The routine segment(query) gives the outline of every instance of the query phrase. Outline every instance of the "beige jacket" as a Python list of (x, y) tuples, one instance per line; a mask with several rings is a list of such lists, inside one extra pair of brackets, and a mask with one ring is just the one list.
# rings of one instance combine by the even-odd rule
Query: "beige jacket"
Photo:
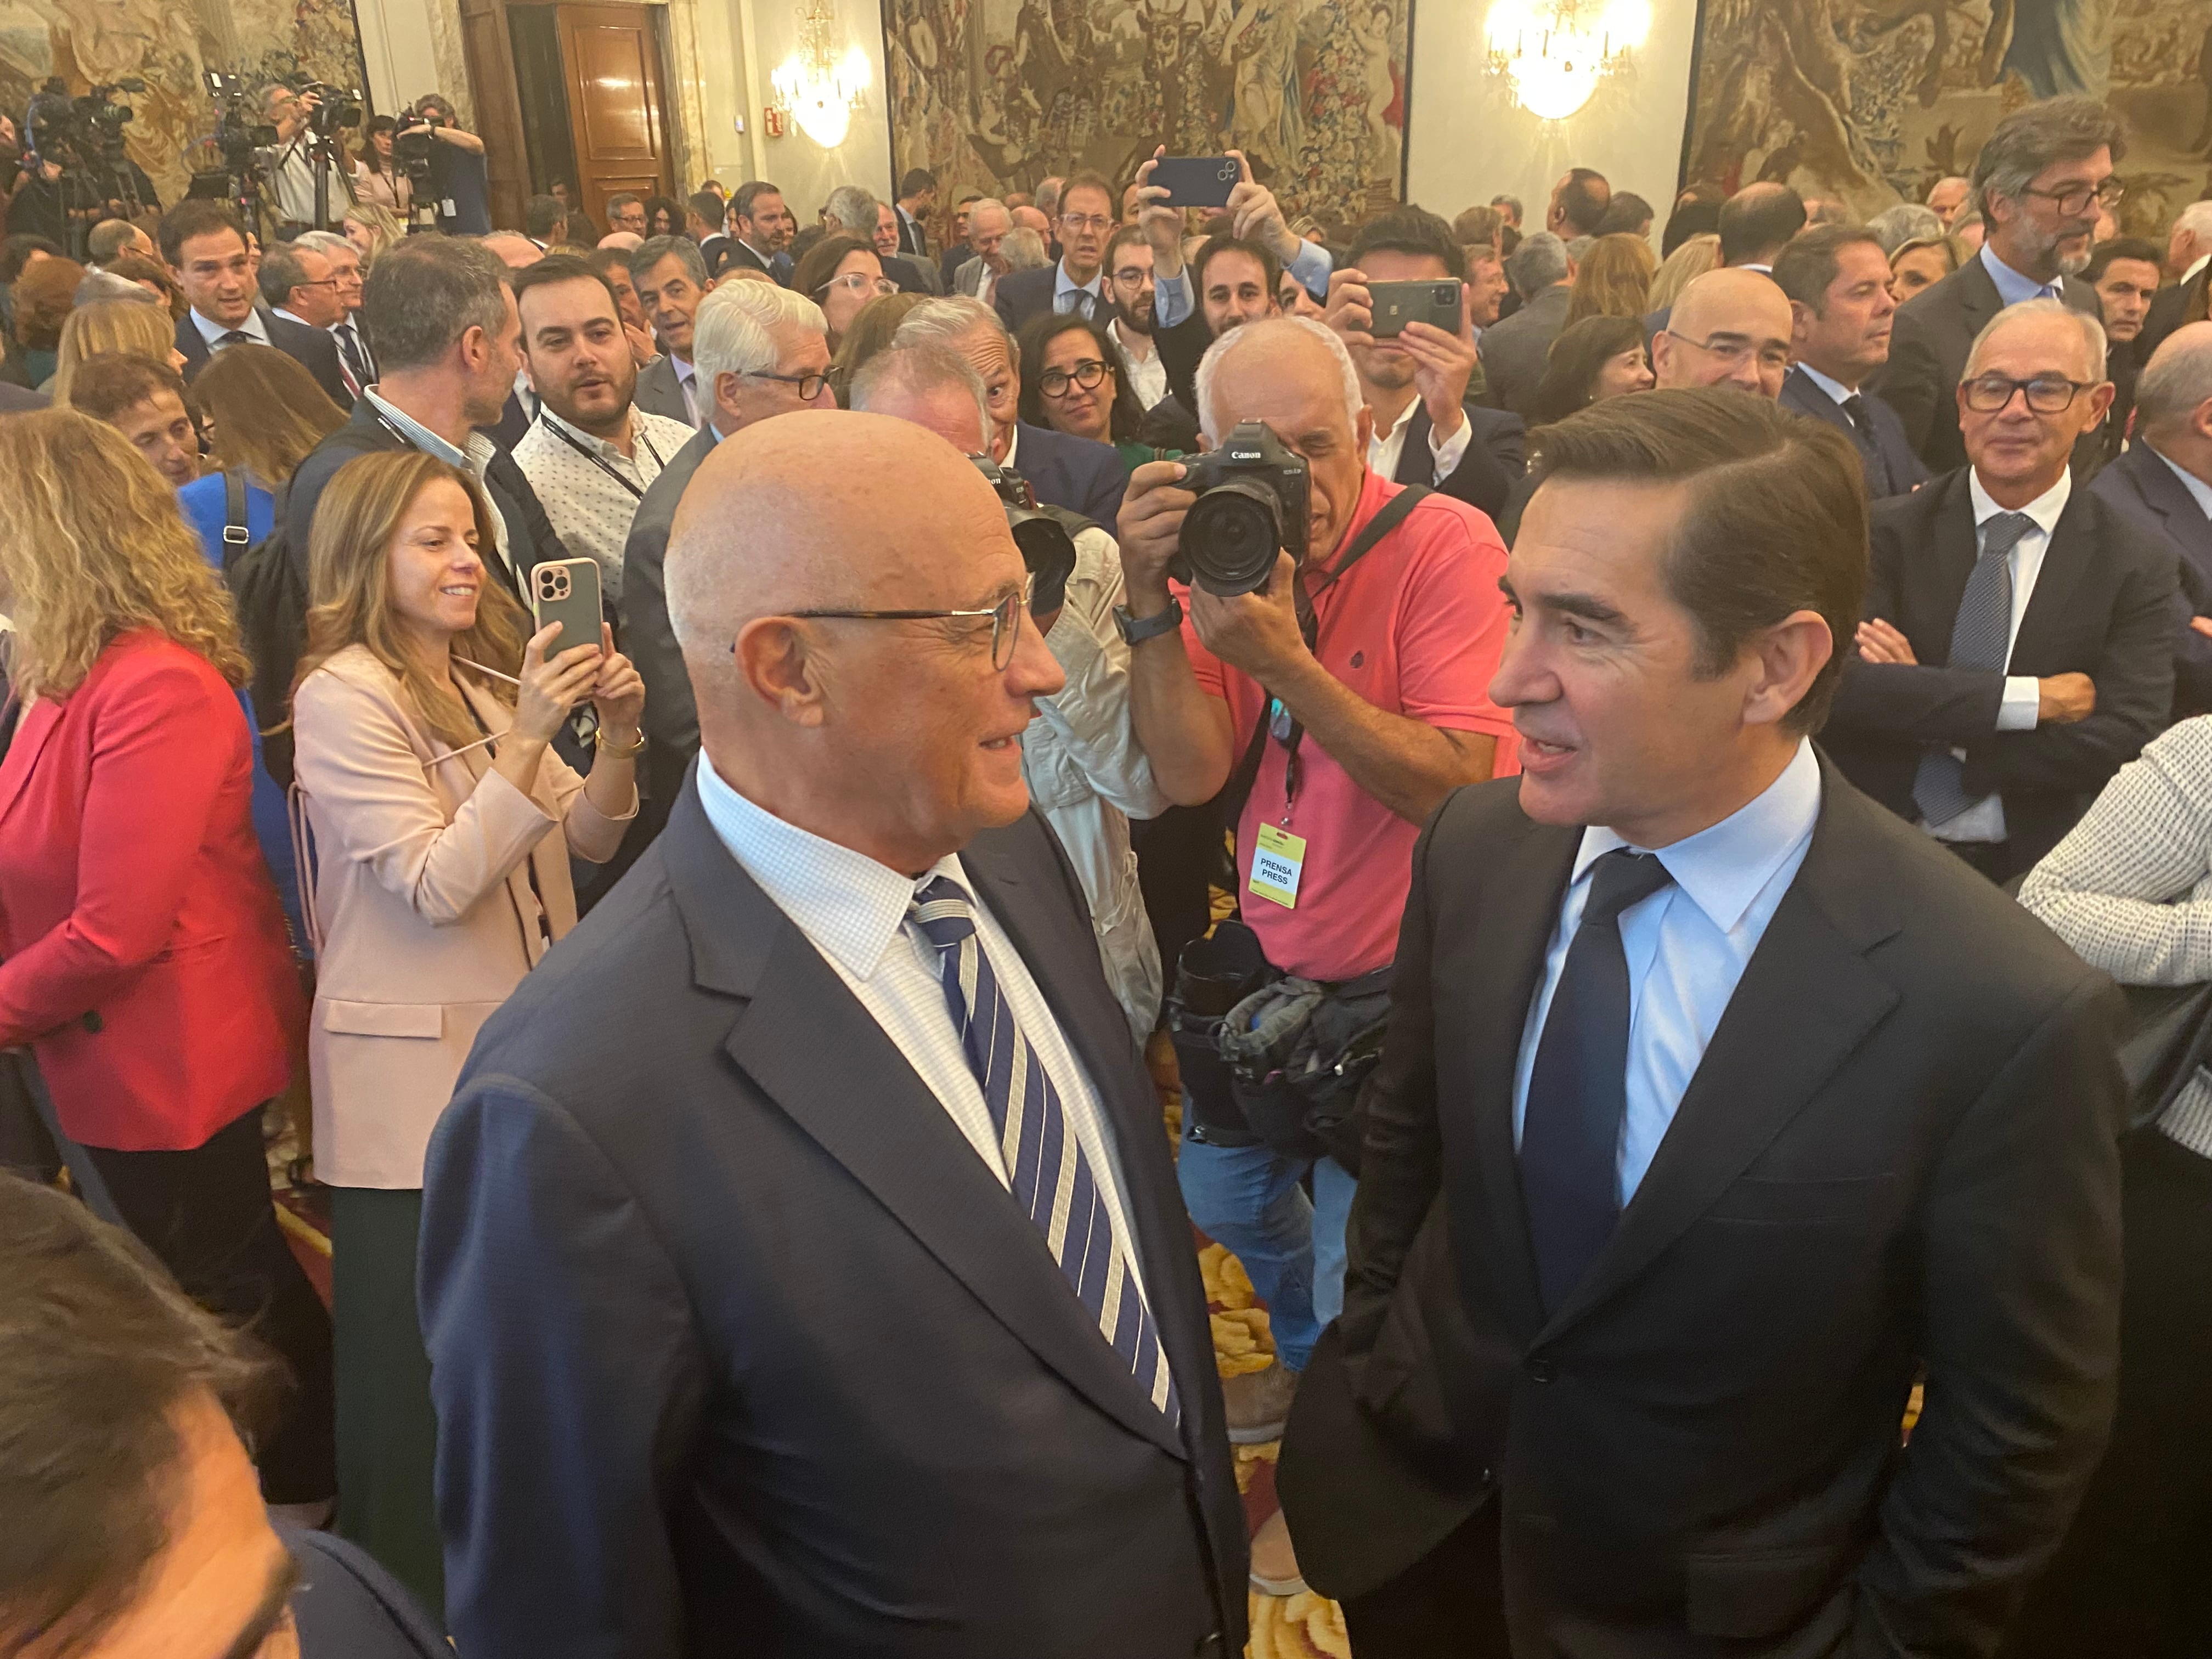
[[(480, 1027), (577, 917), (568, 854), (603, 863), (616, 853), (628, 821), (603, 815), (583, 793), (583, 779), (549, 750), (529, 796), (493, 770), (484, 747), (454, 753), (413, 719), (394, 675), (362, 647), (337, 653), (301, 684), (294, 703), (296, 783), (315, 842), (311, 926), (319, 936), (318, 980), (309, 1038), (317, 1176), (331, 1185), (386, 1188), (419, 1188), (427, 1143)], [(487, 731), (504, 734), (513, 714), (465, 668), (456, 672)]]

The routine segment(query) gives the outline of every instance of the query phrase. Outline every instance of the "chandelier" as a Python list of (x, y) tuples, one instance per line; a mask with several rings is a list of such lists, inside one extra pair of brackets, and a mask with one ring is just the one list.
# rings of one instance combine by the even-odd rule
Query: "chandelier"
[(860, 102), (872, 78), (866, 58), (858, 45), (848, 46), (841, 57), (835, 49), (836, 16), (830, 0), (808, 0), (797, 14), (798, 48), (770, 76), (776, 100), (805, 135), (826, 149), (841, 145), (848, 132), (852, 111)]
[(1650, 26), (1650, 0), (1494, 0), (1485, 23), (1489, 73), (1504, 81), (1516, 101), (1542, 119), (1565, 119), (1583, 108), (1602, 82), (1632, 68), (1631, 52), (1645, 42)]

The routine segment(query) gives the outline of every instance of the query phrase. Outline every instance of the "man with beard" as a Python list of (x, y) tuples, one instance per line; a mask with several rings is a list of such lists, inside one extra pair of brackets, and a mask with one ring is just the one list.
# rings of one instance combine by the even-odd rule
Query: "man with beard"
[[(2125, 141), (2118, 121), (2100, 102), (2086, 97), (2060, 97), (2025, 106), (1998, 124), (1974, 164), (1972, 203), (1988, 228), (1984, 247), (1955, 272), (1914, 297), (1896, 315), (1889, 360), (1872, 388), (1895, 409), (1917, 453), (1934, 472), (1954, 471), (1966, 462), (1955, 396), (1972, 343), (2001, 309), (2029, 300), (2048, 296), (2094, 319), (2100, 313), (2095, 290), (2078, 276), (2090, 261), (2098, 213), (2120, 198), (2112, 165), (2125, 155)], [(2093, 466), (2101, 440), (2094, 429), (2082, 433), (2075, 467)]]
[(579, 258), (552, 256), (515, 275), (514, 283), (526, 363), (539, 402), (537, 416), (512, 451), (565, 547), (599, 563), (609, 599), (621, 599), (623, 548), (645, 490), (694, 434), (685, 422), (634, 408), (637, 371), (612, 284)]
[(1109, 337), (1121, 353), (1126, 377), (1141, 407), (1149, 410), (1168, 395), (1168, 376), (1154, 335), (1153, 252), (1141, 228), (1131, 224), (1116, 232), (1108, 246), (1105, 261), (1105, 292), (1114, 312), (1105, 328)]
[(787, 284), (793, 263), (785, 251), (788, 240), (783, 198), (776, 185), (756, 179), (741, 185), (729, 204), (729, 222), (735, 234), (725, 253), (725, 263), (744, 263), (768, 274), (781, 284)]
[(1795, 361), (1779, 394), (1784, 406), (1836, 427), (1851, 440), (1863, 469), (1870, 500), (1905, 493), (1926, 481), (1929, 474), (1909, 445), (1895, 411), (1884, 402), (1860, 395), (1864, 380), (1887, 361), (1897, 307), (1887, 289), (1888, 261), (1874, 232), (1859, 226), (1819, 226), (1802, 234), (1781, 250), (1770, 274), (1789, 299), (1793, 319), (1791, 352)]

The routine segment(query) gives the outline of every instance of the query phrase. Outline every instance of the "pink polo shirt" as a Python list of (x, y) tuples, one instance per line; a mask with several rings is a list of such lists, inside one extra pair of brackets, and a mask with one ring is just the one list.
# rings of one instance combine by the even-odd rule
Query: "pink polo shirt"
[[(1517, 772), (1517, 749), (1510, 718), (1486, 694), (1507, 635), (1509, 612), (1498, 585), (1508, 556), (1493, 524), (1480, 510), (1437, 492), (1316, 600), (1318, 660), (1334, 677), (1376, 708), (1441, 728), (1489, 734), (1498, 739), (1497, 773)], [(1355, 977), (1390, 962), (1395, 949), (1419, 828), (1364, 793), (1309, 732), (1300, 747), (1297, 798), (1285, 802), (1285, 748), (1269, 740), (1238, 827), (1238, 873), (1243, 915), (1278, 969), (1328, 981)], [(1208, 653), (1187, 617), (1182, 638), (1201, 688), (1230, 704), (1236, 756), (1241, 759), (1266, 701), (1259, 684)], [(1307, 842), (1295, 908), (1287, 908), (1249, 890), (1253, 851), (1261, 823), (1276, 823)], [(1345, 539), (1345, 545), (1401, 487), (1370, 471)]]

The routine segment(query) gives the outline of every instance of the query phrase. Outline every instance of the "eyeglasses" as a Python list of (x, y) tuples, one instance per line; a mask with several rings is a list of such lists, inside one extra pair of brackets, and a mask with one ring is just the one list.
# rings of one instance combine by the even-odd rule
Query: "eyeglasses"
[(339, 283), (337, 278), (325, 278), (326, 279), (304, 280), (295, 283), (293, 288), (338, 287)]
[(1044, 396), (1058, 398), (1066, 396), (1072, 384), (1085, 391), (1092, 390), (1101, 385), (1107, 374), (1107, 366), (1102, 360), (1088, 359), (1079, 362), (1073, 369), (1048, 368), (1041, 373), (1038, 386)]
[(815, 291), (817, 297), (827, 295), (830, 289), (841, 287), (855, 295), (872, 294), (878, 298), (897, 293), (896, 284), (889, 278), (878, 276), (872, 277), (862, 272), (851, 272), (831, 279)]
[(988, 609), (888, 610), (843, 610), (814, 609), (786, 613), (799, 619), (896, 621), (991, 618), (992, 625), (991, 661), (994, 672), (1003, 672), (1010, 665), (1023, 615), (1026, 613), (1034, 591), (1034, 574), (1025, 574), (1019, 586), (1010, 591)]
[(800, 401), (811, 403), (817, 399), (829, 383), (828, 375), (817, 373), (798, 375), (787, 375), (761, 372), (740, 372), (741, 377), (793, 385), (798, 388), (798, 394)]
[(1064, 227), (1073, 231), (1087, 231), (1102, 234), (1112, 228), (1116, 222), (1108, 216), (1097, 215), (1062, 214), (1060, 222)]
[(2125, 186), (2115, 178), (2108, 178), (2094, 185), (2082, 184), (2069, 185), (2058, 191), (2027, 187), (2020, 193), (2051, 201), (2063, 216), (2078, 216), (2087, 211), (2092, 200), (2106, 209), (2114, 206), (2125, 196)]
[(2053, 374), (2021, 380), (1998, 374), (1986, 374), (1962, 382), (1966, 406), (1976, 412), (1989, 414), (2003, 411), (2011, 403), (2015, 392), (2025, 392), (2027, 406), (2033, 413), (2048, 415), (2061, 413), (2069, 407), (2078, 392), (2098, 383), (2077, 382)]
[(1788, 343), (1771, 341), (1763, 343), (1738, 337), (1717, 336), (1706, 341), (1699, 341), (1667, 328), (1667, 335), (1722, 361), (1733, 369), (1755, 356), (1762, 368), (1785, 372), (1790, 362)]

